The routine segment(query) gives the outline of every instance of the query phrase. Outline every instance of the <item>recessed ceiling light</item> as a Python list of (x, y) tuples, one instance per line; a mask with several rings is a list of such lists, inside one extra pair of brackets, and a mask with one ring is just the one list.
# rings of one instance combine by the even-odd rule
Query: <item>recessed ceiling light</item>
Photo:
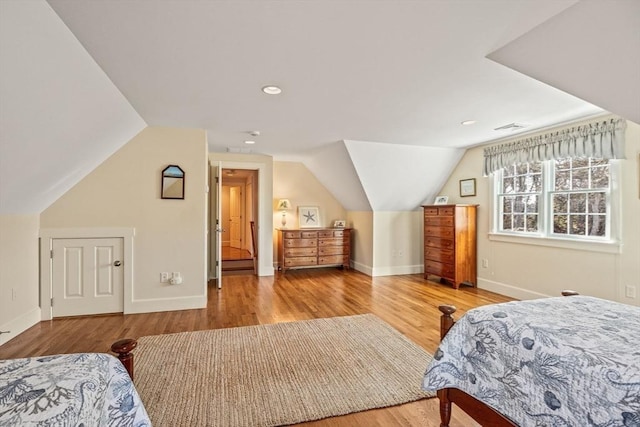
[(262, 88), (262, 91), (267, 94), (272, 95), (276, 95), (281, 93), (282, 91), (283, 90), (279, 87), (274, 85), (267, 85)]
[(466, 121), (462, 121), (461, 124), (466, 126), (468, 125), (472, 125), (476, 123), (476, 120), (464, 120)]
[(255, 144), (255, 141), (251, 140), (245, 140), (244, 143), (247, 144)]

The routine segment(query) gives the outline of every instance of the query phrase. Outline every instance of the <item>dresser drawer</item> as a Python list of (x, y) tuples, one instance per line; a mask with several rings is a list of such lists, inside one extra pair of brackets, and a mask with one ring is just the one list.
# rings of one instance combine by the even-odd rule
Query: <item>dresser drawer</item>
[(286, 248), (284, 251), (285, 256), (290, 257), (310, 256), (314, 256), (318, 253), (316, 248), (314, 247), (311, 247), (307, 248)]
[(317, 247), (317, 240), (313, 239), (285, 239), (283, 243), (285, 248), (298, 247)]
[(437, 261), (444, 263), (453, 264), (454, 260), (454, 251), (452, 250), (441, 249), (439, 248), (425, 247), (424, 252), (424, 256), (425, 260)]
[(303, 231), (301, 232), (301, 236), (303, 239), (307, 239), (311, 238), (312, 239), (316, 239), (318, 236), (318, 231)]
[(454, 239), (446, 239), (435, 237), (425, 237), (425, 249), (429, 248), (454, 249)]
[(448, 264), (429, 260), (425, 260), (425, 274), (431, 274), (448, 279), (452, 279), (454, 276), (454, 267), (452, 264)]
[(343, 246), (344, 243), (342, 238), (324, 238), (318, 240), (318, 245), (319, 247), (332, 246)]
[(284, 263), (286, 267), (305, 266), (314, 265), (318, 265), (318, 259), (314, 255), (310, 257), (301, 257), (285, 258)]
[(318, 250), (318, 254), (322, 256), (327, 255), (343, 255), (348, 253), (348, 247), (342, 246), (327, 246), (323, 247), (319, 247)]
[(348, 260), (345, 256), (341, 255), (334, 255), (330, 256), (319, 256), (318, 259), (318, 263), (319, 265), (340, 264), (345, 264)]
[(425, 214), (424, 221), (424, 226), (446, 226), (453, 227), (454, 223), (454, 216), (426, 216)]
[(435, 237), (448, 238), (453, 239), (455, 235), (454, 229), (453, 227), (437, 226), (424, 226), (424, 233), (425, 237)]
[(283, 238), (286, 239), (299, 239), (303, 236), (302, 235), (300, 231), (284, 231), (283, 234)]

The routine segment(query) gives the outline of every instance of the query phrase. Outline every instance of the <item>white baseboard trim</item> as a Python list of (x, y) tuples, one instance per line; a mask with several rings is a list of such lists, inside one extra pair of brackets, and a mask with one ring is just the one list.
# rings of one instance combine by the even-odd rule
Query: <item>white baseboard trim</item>
[(545, 298), (553, 296), (561, 296), (559, 295), (549, 295), (536, 292), (510, 285), (481, 278), (478, 278), (478, 288), (484, 289), (493, 292), (521, 300), (525, 300)]
[(372, 277), (383, 276), (390, 276), (399, 275), (416, 274), (424, 272), (424, 266), (421, 264), (419, 265), (390, 266), (380, 267), (374, 267)]
[(11, 331), (7, 334), (0, 334), (0, 345), (5, 343), (14, 338), (31, 327), (40, 322), (41, 318), (41, 309), (37, 307), (1, 325), (0, 326), (0, 330), (5, 331)]
[(207, 296), (191, 296), (189, 297), (180, 297), (156, 299), (136, 300), (129, 303), (125, 310), (124, 314), (129, 314), (155, 312), (171, 311), (193, 309), (207, 308)]
[(364, 274), (372, 277), (372, 271), (373, 271), (372, 267), (359, 263), (355, 261), (351, 260), (350, 265), (351, 263), (351, 268)]

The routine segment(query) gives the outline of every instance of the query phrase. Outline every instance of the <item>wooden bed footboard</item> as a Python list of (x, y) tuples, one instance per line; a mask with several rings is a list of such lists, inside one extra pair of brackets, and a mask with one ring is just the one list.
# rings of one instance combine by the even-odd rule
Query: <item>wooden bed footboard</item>
[[(446, 388), (437, 391), (437, 395), (440, 401), (440, 412), (441, 422), (440, 427), (449, 427), (451, 416), (451, 405), (454, 403), (475, 420), (483, 425), (489, 425), (495, 427), (518, 427), (514, 423), (482, 402), (476, 399), (470, 395), (456, 388)], [(451, 305), (441, 305), (438, 308), (442, 314), (440, 324), (440, 335), (441, 341), (453, 326), (456, 323), (452, 316), (457, 310), (455, 306)], [(562, 296), (574, 296), (580, 293), (570, 290), (565, 290), (561, 292)]]
[(118, 354), (118, 359), (122, 362), (133, 382), (134, 376), (134, 355), (130, 352), (137, 347), (137, 341), (134, 339), (123, 339), (116, 342), (111, 345), (111, 351)]

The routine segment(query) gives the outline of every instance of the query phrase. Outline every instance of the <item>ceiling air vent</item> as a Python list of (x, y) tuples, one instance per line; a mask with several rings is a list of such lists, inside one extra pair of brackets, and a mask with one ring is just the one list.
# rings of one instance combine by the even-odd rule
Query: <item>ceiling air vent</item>
[(506, 130), (513, 131), (525, 128), (527, 127), (527, 125), (519, 123), (514, 122), (494, 129), (496, 131)]

